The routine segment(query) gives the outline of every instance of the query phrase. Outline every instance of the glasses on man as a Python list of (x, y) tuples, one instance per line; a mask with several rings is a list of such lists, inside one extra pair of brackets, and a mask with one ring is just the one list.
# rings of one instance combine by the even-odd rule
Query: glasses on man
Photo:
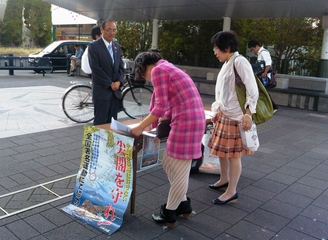
[(114, 29), (109, 28), (105, 29), (102, 29), (105, 31), (109, 33), (116, 33), (117, 31), (117, 29)]

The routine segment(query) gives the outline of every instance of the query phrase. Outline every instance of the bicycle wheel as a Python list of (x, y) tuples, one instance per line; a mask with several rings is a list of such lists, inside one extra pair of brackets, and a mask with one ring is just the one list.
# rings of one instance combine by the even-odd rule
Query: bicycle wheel
[(143, 86), (134, 86), (130, 88), (128, 88), (124, 91), (123, 92), (123, 96), (122, 96), (124, 111), (129, 117), (134, 119), (139, 117), (143, 117), (149, 114), (149, 108), (152, 92), (150, 89)]
[(65, 114), (68, 118), (75, 122), (80, 123), (86, 123), (94, 119), (94, 109), (92, 101), (91, 86), (85, 85), (76, 85), (67, 90), (62, 99), (62, 107)]

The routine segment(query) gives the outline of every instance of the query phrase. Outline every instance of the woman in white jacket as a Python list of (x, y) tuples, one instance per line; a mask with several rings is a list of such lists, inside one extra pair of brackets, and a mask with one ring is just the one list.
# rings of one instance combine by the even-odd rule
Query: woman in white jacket
[[(215, 91), (215, 101), (212, 105), (212, 111), (216, 113), (212, 120), (214, 124), (214, 131), (208, 144), (211, 153), (219, 157), (221, 173), (220, 178), (216, 183), (208, 185), (212, 189), (219, 189), (227, 186), (226, 191), (220, 196), (212, 200), (214, 204), (225, 204), (236, 201), (238, 197), (237, 186), (241, 173), (242, 168), (241, 161), (242, 154), (252, 154), (252, 152), (243, 148), (238, 125), (241, 124), (245, 131), (249, 130), (252, 125), (252, 114), (256, 112), (256, 105), (259, 94), (252, 68), (248, 60), (238, 53), (238, 39), (236, 34), (231, 31), (217, 32), (213, 37), (211, 41), (214, 53), (220, 62), (224, 63), (218, 75)], [(246, 88), (246, 102), (244, 107), (246, 111), (244, 115), (239, 103), (235, 88), (235, 71), (237, 72)]]

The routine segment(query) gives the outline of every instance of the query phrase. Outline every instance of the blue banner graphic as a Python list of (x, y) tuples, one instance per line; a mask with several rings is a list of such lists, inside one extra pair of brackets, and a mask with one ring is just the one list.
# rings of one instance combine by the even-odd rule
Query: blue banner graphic
[(134, 139), (129, 137), (125, 136), (92, 126), (84, 126), (84, 135), (82, 145), (82, 157), (71, 204), (63, 208), (62, 210), (83, 222), (88, 224), (109, 235), (118, 230), (123, 221), (123, 216), (128, 205), (132, 190), (133, 172), (132, 155)]

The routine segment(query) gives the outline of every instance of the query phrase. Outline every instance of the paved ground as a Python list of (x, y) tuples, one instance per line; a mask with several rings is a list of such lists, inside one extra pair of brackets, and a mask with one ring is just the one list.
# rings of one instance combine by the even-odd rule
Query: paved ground
[[(63, 239), (67, 240), (96, 239), (185, 239), (260, 239), (328, 239), (328, 115), (304, 110), (281, 107), (269, 122), (259, 125), (260, 149), (254, 155), (243, 157), (243, 170), (238, 189), (239, 198), (236, 203), (225, 206), (212, 205), (211, 200), (223, 192), (209, 189), (208, 184), (217, 181), (218, 175), (197, 173), (191, 175), (188, 196), (192, 199), (193, 215), (187, 221), (179, 217), (174, 229), (170, 230), (151, 221), (151, 214), (158, 212), (159, 206), (165, 202), (169, 186), (165, 174), (160, 166), (138, 173), (137, 178), (137, 201), (136, 214), (132, 216), (127, 210), (122, 227), (110, 237), (74, 219), (60, 209), (70, 203), (77, 172), (80, 162), (83, 125), (70, 122), (60, 110), (60, 97), (72, 80), (88, 80), (84, 78), (69, 78), (63, 73), (54, 73), (44, 77), (27, 72), (15, 71), (15, 76), (8, 76), (7, 71), (0, 71), (0, 130), (0, 239)], [(203, 96), (204, 104), (210, 104), (212, 97)]]

